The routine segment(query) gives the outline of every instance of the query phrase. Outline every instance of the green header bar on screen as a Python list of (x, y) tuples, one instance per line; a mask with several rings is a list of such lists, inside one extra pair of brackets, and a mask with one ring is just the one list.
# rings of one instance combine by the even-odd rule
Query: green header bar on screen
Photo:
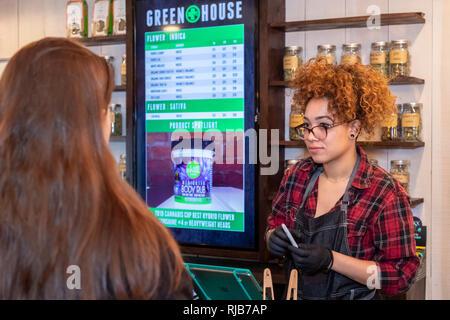
[(244, 232), (244, 212), (231, 212), (211, 211), (191, 210), (156, 208), (150, 208), (154, 214), (158, 217), (163, 224), (168, 227), (179, 228), (216, 230), (231, 231)]
[(181, 100), (151, 101), (146, 101), (146, 113), (169, 113), (194, 112), (215, 111), (219, 112), (234, 111), (244, 111), (244, 99), (240, 98), (230, 98), (228, 99), (210, 99), (188, 100)]
[(228, 26), (221, 26), (204, 28), (186, 29), (178, 31), (147, 32), (145, 35), (145, 51), (161, 50), (185, 48), (190, 48), (216, 46), (226, 45), (243, 44), (244, 42), (244, 25), (230, 25)]
[(188, 120), (190, 119), (182, 120), (146, 120), (146, 132), (173, 132), (177, 130), (185, 130), (189, 132), (212, 130), (216, 130), (221, 132), (225, 132), (228, 130), (244, 130), (244, 119), (240, 118), (235, 119), (202, 119)]

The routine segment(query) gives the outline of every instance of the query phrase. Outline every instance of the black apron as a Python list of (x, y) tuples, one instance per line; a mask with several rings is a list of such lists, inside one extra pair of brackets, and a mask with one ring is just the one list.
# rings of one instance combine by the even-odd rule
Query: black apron
[[(347, 217), (347, 212), (349, 201), (349, 190), (358, 170), (361, 159), (359, 154), (341, 202), (340, 209), (325, 214), (317, 218), (309, 218), (304, 215), (304, 206), (309, 195), (323, 170), (322, 166), (318, 167), (314, 173), (309, 183), (306, 188), (300, 207), (298, 209), (295, 220), (294, 227), (302, 232), (302, 242), (306, 244), (313, 244), (322, 246), (345, 255), (351, 256), (348, 240)], [(342, 299), (349, 300), (357, 299), (362, 300), (369, 300), (375, 298), (375, 291), (351, 279), (332, 270), (326, 273), (320, 272), (312, 275), (304, 273), (299, 270), (298, 298), (308, 300)]]

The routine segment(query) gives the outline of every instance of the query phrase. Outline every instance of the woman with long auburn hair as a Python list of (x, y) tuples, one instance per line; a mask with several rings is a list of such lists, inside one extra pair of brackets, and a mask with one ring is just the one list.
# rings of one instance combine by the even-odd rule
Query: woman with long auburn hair
[[(0, 81), (0, 299), (184, 299), (192, 297), (192, 282), (185, 269), (179, 248), (169, 232), (150, 211), (142, 200), (128, 184), (122, 181), (116, 168), (116, 163), (108, 147), (110, 127), (108, 106), (114, 85), (112, 73), (105, 60), (73, 41), (60, 38), (46, 38), (23, 47), (11, 58)], [(74, 287), (72, 280), (79, 275)]]

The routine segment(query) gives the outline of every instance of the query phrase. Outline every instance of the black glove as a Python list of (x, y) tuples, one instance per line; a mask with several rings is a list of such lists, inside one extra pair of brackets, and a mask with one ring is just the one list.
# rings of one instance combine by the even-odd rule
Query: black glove
[[(279, 226), (272, 232), (269, 238), (268, 245), (268, 251), (277, 256), (281, 256), (285, 255), (288, 251), (288, 246), (291, 245), (289, 240), (281, 226)], [(301, 233), (297, 230), (288, 228), (294, 239), (297, 243), (301, 242)]]
[(295, 266), (303, 272), (307, 273), (312, 274), (319, 272), (328, 272), (331, 268), (333, 261), (333, 257), (332, 253), (330, 249), (311, 244), (309, 245), (303, 244), (298, 244), (299, 248), (296, 248), (290, 245), (287, 247), (290, 253)]

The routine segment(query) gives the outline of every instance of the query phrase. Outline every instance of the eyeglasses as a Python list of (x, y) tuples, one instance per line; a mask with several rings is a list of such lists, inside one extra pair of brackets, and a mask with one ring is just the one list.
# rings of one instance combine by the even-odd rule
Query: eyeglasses
[(326, 139), (329, 128), (330, 129), (348, 122), (341, 122), (334, 124), (330, 125), (322, 123), (317, 126), (311, 128), (307, 128), (308, 124), (304, 123), (296, 127), (295, 129), (300, 138), (300, 139), (305, 140), (306, 134), (312, 133), (316, 139), (321, 140), (322, 140)]

